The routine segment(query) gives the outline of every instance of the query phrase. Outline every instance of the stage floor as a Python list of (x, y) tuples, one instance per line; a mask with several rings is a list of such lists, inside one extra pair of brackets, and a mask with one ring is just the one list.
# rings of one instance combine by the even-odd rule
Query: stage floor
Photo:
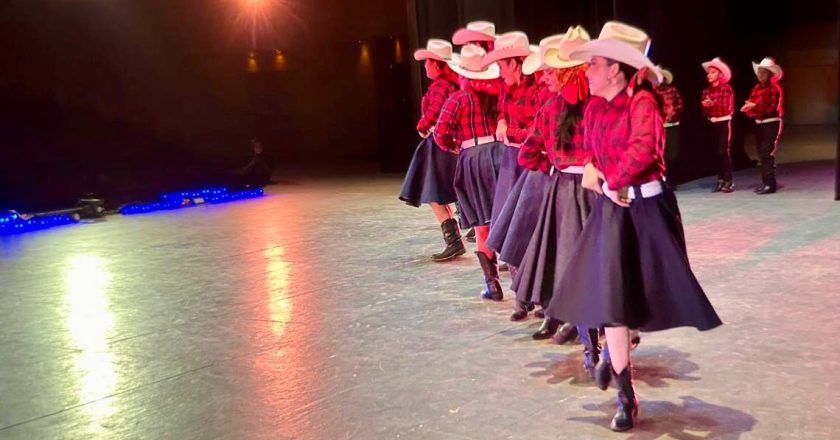
[(630, 434), (614, 434), (607, 428), (614, 409), (614, 391), (600, 392), (583, 374), (581, 346), (557, 346), (530, 340), (540, 322), (510, 323), (511, 300), (490, 304), (477, 298), (483, 279), (474, 255), (441, 265), (426, 258), (442, 248), (439, 229), (428, 209), (409, 208), (396, 200), (400, 177), (339, 178), (273, 186), (262, 199), (128, 217), (112, 216), (102, 223), (72, 226), (0, 239), (0, 279), (2, 283), (0, 351), (0, 438), (363, 439), (840, 439), (840, 355), (837, 336), (840, 302), (840, 205), (833, 201), (833, 164), (820, 161), (782, 165), (780, 194), (758, 197), (746, 188), (757, 183), (757, 169), (737, 173), (738, 192), (711, 195), (712, 178), (684, 185), (678, 193), (694, 270), (726, 325), (706, 333), (683, 329), (645, 335), (635, 355), (642, 424)]

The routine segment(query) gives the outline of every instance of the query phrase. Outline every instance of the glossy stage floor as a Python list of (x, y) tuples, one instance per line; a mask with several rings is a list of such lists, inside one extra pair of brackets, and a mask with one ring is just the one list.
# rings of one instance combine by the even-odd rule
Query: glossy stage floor
[(431, 212), (407, 207), (396, 200), (399, 176), (300, 181), (271, 187), (263, 199), (128, 217), (109, 217), (107, 221), (1, 238), (0, 438), (363, 439), (840, 439), (840, 357), (837, 334), (840, 300), (840, 205), (832, 201), (833, 165), (827, 161), (785, 164), (780, 169), (781, 193), (760, 198), (744, 187), (757, 181), (756, 169), (738, 173), (739, 191), (728, 195), (710, 194), (711, 178), (684, 185), (679, 192), (693, 267), (726, 325), (707, 333), (684, 329), (645, 335), (635, 355), (642, 424), (630, 434), (612, 434), (607, 427), (614, 408), (614, 392), (600, 392), (583, 376), (580, 346), (557, 346), (530, 340), (539, 321), (509, 322), (511, 304), (480, 301), (481, 271), (472, 255), (444, 265), (426, 259), (442, 245)]

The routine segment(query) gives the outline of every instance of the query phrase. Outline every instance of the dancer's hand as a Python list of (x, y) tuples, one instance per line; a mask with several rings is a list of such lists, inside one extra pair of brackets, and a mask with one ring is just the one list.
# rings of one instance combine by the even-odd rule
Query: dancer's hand
[(756, 104), (748, 101), (747, 100), (740, 110), (742, 111), (740, 112), (747, 112), (756, 106)]
[(505, 120), (499, 120), (497, 125), (497, 129), (495, 135), (496, 139), (503, 142), (508, 143), (507, 135), (508, 125)]
[(585, 165), (582, 180), (582, 186), (586, 189), (593, 191), (599, 194), (603, 194), (601, 185), (601, 181), (604, 180), (604, 176), (602, 172), (596, 168), (594, 164), (590, 163)]
[(702, 100), (702, 105), (707, 108), (710, 107), (714, 105), (714, 102), (709, 98), (708, 98), (703, 101)]
[(625, 186), (616, 191), (610, 190), (605, 184), (603, 189), (605, 194), (609, 197), (611, 201), (617, 205), (625, 208), (629, 208), (632, 201), (629, 197), (629, 188)]

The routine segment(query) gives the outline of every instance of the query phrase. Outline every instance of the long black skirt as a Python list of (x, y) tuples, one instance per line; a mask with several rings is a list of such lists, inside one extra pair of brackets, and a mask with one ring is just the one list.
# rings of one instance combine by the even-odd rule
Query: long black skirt
[(494, 209), (492, 215), (493, 220), (498, 217), (509, 195), (520, 176), (524, 173), (525, 169), (518, 164), (518, 160), (519, 148), (502, 144), (503, 148), (501, 158), (501, 162), (498, 179), (493, 201)]
[(549, 316), (590, 328), (621, 325), (646, 331), (655, 331), (687, 326), (703, 330), (715, 328), (722, 323), (691, 270), (687, 256), (683, 229), (676, 199), (672, 191), (666, 188), (664, 193), (653, 197), (635, 199), (629, 208), (620, 207), (605, 196), (598, 196), (592, 213), (573, 251), (574, 258), (562, 275), (547, 312)]
[(406, 174), (399, 197), (399, 199), (412, 206), (418, 207), (422, 204), (434, 203), (445, 204), (454, 203), (457, 199), (454, 187), (454, 178), (458, 160), (457, 154), (444, 151), (435, 144), (434, 139), (430, 136), (418, 144)]
[(538, 303), (547, 309), (561, 276), (574, 256), (574, 248), (593, 207), (595, 199), (594, 193), (581, 187), (582, 175), (558, 172), (552, 176), (542, 201), (536, 225), (518, 271), (513, 281), (512, 288), (516, 293), (517, 301)]
[(491, 142), (462, 150), (459, 154), (454, 182), (454, 186), (460, 210), (460, 223), (462, 228), (468, 228), (476, 226), (488, 225), (492, 217), (494, 195), (501, 165), (499, 150), (505, 145), (497, 142)]
[(492, 220), (487, 245), (498, 253), (500, 260), (516, 267), (520, 266), (521, 263), (537, 224), (543, 199), (552, 179), (546, 172), (526, 170), (519, 178), (509, 194), (497, 217)]

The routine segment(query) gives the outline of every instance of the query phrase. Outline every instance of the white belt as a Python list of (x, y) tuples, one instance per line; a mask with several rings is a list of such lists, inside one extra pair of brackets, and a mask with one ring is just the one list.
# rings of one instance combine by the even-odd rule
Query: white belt
[(732, 115), (726, 115), (728, 116), (718, 117), (710, 117), (709, 120), (714, 123), (719, 122), (732, 120)]
[(679, 126), (680, 122), (668, 122), (670, 123), (665, 123), (664, 126), (665, 128), (669, 128), (677, 126)]
[(554, 176), (555, 172), (559, 172), (571, 174), (577, 174), (582, 175), (584, 171), (584, 166), (570, 166), (560, 169), (558, 169), (552, 166), (548, 174)]
[(483, 136), (476, 139), (472, 139), (468, 140), (462, 142), (461, 147), (463, 149), (465, 149), (484, 144), (497, 141), (494, 136)]
[[(663, 187), (661, 181), (656, 180), (640, 185), (641, 198), (650, 198), (663, 193)], [(632, 199), (636, 199), (635, 188), (632, 186), (628, 188), (628, 198)], [(609, 189), (607, 182), (603, 182), (602, 188), (605, 193), (614, 193), (615, 191)]]
[(512, 143), (508, 144), (504, 144), (511, 147), (520, 148), (522, 144), (520, 143)]
[(758, 124), (764, 124), (768, 123), (781, 121), (781, 118), (777, 117), (773, 117), (773, 118), (764, 119), (760, 120), (757, 119), (754, 121)]

